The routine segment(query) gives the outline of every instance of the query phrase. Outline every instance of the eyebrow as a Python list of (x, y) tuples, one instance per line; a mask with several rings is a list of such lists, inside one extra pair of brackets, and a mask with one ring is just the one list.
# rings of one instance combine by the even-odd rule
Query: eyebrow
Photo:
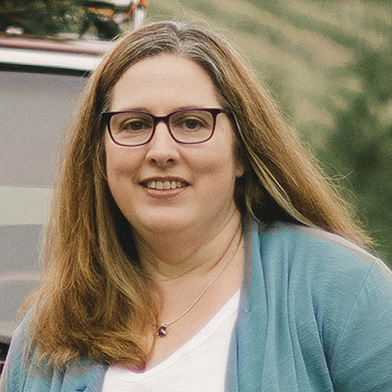
[[(190, 105), (182, 106), (174, 108), (167, 113), (172, 113), (178, 111), (184, 110), (199, 109), (208, 109), (212, 107), (218, 107), (222, 106), (218, 104), (218, 105), (209, 106), (201, 105), (200, 106), (196, 105)], [(145, 107), (138, 107), (132, 108), (126, 107), (128, 108), (114, 110), (110, 107), (110, 111), (119, 111), (124, 112), (129, 111), (142, 112), (155, 115), (149, 110)]]

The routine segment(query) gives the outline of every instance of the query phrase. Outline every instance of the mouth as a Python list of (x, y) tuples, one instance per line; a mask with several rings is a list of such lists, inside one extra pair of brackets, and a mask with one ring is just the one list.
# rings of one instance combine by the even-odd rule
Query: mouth
[(189, 184), (182, 180), (176, 179), (167, 179), (163, 180), (153, 179), (154, 180), (149, 180), (142, 182), (142, 185), (148, 189), (165, 190), (176, 189), (183, 188), (189, 185)]

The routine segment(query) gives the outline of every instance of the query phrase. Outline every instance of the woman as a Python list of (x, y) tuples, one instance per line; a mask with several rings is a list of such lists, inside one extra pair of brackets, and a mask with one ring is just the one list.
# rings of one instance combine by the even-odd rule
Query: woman
[(253, 73), (224, 39), (204, 28), (184, 23), (164, 22), (152, 24), (123, 37), (90, 80), (64, 152), (46, 235), (43, 283), (29, 302), (29, 311), (14, 337), (1, 384), (4, 391), (253, 391), (392, 391), (392, 300), (391, 273), (381, 262), (361, 249), (370, 242), (350, 217), (345, 207), (285, 124)]

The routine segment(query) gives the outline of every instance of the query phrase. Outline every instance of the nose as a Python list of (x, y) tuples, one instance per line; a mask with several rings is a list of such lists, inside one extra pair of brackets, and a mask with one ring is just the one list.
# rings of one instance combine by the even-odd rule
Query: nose
[(178, 161), (179, 155), (179, 145), (172, 137), (169, 131), (167, 124), (160, 120), (156, 126), (155, 132), (151, 140), (147, 145), (148, 150), (146, 155), (146, 159), (152, 163), (156, 164), (163, 167), (168, 165), (173, 164)]

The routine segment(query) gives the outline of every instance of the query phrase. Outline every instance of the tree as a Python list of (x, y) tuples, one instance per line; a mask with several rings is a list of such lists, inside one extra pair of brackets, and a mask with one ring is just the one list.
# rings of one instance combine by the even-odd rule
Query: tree
[(328, 138), (325, 150), (320, 152), (325, 161), (334, 162), (333, 168), (329, 168), (331, 174), (342, 173), (346, 176), (356, 197), (351, 196), (352, 201), (356, 204), (365, 224), (376, 240), (376, 247), (384, 257), (392, 263), (392, 229), (390, 223), (392, 219), (392, 180), (391, 176), (392, 164), (392, 114), (390, 110), (390, 104), (392, 100), (392, 41), (392, 32), (390, 32), (382, 48), (375, 48), (369, 45), (359, 44), (355, 46), (355, 60), (342, 71), (356, 78), (359, 88), (356, 92), (348, 90), (343, 94), (344, 104), (338, 105), (334, 102), (328, 101), (329, 111), (333, 114), (335, 126)]

